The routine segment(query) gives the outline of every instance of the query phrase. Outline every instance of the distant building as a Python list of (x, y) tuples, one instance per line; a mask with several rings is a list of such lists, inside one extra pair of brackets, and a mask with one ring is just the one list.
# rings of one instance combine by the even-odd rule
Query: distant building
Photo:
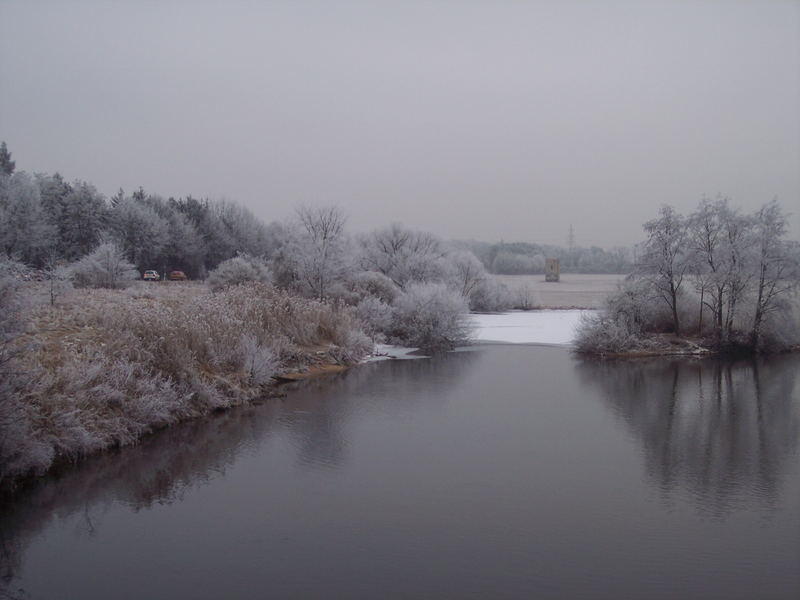
[(546, 282), (560, 282), (560, 275), (559, 258), (546, 258), (545, 269)]

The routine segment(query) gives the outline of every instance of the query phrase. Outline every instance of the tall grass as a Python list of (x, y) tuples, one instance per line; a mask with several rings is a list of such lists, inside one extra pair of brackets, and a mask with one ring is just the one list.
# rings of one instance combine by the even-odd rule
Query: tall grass
[(32, 318), (19, 361), (20, 383), (4, 393), (3, 405), (15, 407), (15, 421), (2, 428), (0, 439), (16, 439), (0, 465), (0, 484), (26, 472), (42, 473), (57, 459), (73, 459), (106, 448), (134, 443), (145, 434), (168, 424), (245, 402), (268, 392), (272, 376), (285, 371), (300, 370), (317, 363), (352, 363), (373, 349), (350, 308), (293, 297), (262, 283), (249, 283), (210, 294), (205, 287), (192, 285), (153, 285), (126, 291), (104, 290), (80, 290), (59, 306), (39, 308)]

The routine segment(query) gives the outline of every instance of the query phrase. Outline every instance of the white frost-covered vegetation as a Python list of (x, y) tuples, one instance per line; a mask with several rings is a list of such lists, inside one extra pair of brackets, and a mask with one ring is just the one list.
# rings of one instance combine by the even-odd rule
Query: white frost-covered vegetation
[(142, 296), (114, 290), (80, 290), (53, 308), (43, 303), (24, 321), (19, 290), (14, 278), (3, 276), (0, 291), (3, 333), (3, 375), (0, 402), (0, 483), (22, 474), (44, 472), (55, 460), (69, 460), (110, 447), (135, 443), (142, 435), (175, 422), (248, 401), (267, 392), (264, 388), (275, 374), (331, 363), (346, 364), (358, 361), (372, 350), (372, 343), (362, 331), (353, 309), (341, 305), (299, 298), (261, 283), (248, 283), (212, 293), (202, 286), (153, 286)]
[(138, 279), (138, 274), (133, 264), (129, 263), (120, 249), (113, 243), (103, 243), (89, 254), (75, 263), (70, 270), (76, 287), (118, 289), (128, 287), (134, 280)]
[(745, 215), (730, 207), (725, 198), (714, 201), (703, 200), (693, 214), (685, 218), (669, 206), (663, 206), (658, 217), (644, 225), (647, 239), (641, 246), (637, 268), (608, 300), (606, 309), (582, 322), (576, 342), (579, 351), (594, 353), (717, 351), (734, 352), (771, 352), (788, 350), (800, 344), (800, 324), (797, 291), (800, 284), (800, 244), (784, 239), (787, 227), (786, 218), (777, 202), (769, 202), (752, 215)]
[[(27, 472), (41, 472), (58, 459), (71, 459), (104, 448), (131, 443), (155, 428), (259, 396), (274, 373), (317, 365), (356, 362), (372, 350), (373, 343), (387, 341), (430, 351), (447, 350), (470, 339), (469, 310), (500, 311), (510, 307), (509, 293), (487, 273), (485, 265), (466, 249), (448, 244), (433, 235), (397, 224), (355, 237), (346, 230), (346, 215), (336, 207), (301, 208), (290, 222), (265, 224), (235, 203), (191, 198), (167, 199), (139, 190), (106, 198), (86, 181), (67, 182), (59, 175), (18, 173), (8, 151), (0, 154), (0, 253), (6, 260), (3, 273), (2, 340), (3, 379), (0, 385), (0, 481)], [(190, 282), (135, 283), (146, 270), (184, 271)], [(39, 295), (36, 306), (26, 306), (21, 297)]]
[(263, 259), (243, 254), (221, 262), (209, 275), (207, 282), (212, 291), (219, 291), (230, 286), (250, 282), (255, 282), (267, 284), (272, 283), (272, 275), (267, 264)]
[(395, 304), (390, 327), (391, 340), (402, 345), (418, 347), (426, 351), (447, 350), (470, 341), (471, 324), (468, 318), (466, 299), (456, 291), (441, 283), (409, 284), (404, 292), (400, 295)]

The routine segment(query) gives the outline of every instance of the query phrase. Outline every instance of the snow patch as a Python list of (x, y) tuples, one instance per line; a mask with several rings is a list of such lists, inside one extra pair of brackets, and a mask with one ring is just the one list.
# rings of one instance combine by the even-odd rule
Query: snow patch
[(418, 351), (418, 348), (405, 347), (386, 344), (376, 344), (374, 355), (366, 359), (366, 362), (371, 362), (392, 359), (409, 359), (428, 358), (428, 356), (421, 354), (411, 354)]
[(537, 311), (515, 311), (497, 314), (471, 314), (470, 319), (474, 327), (474, 341), (479, 342), (495, 342), (521, 344), (539, 344), (570, 345), (574, 339), (577, 327), (582, 316), (594, 312), (587, 310), (539, 310)]

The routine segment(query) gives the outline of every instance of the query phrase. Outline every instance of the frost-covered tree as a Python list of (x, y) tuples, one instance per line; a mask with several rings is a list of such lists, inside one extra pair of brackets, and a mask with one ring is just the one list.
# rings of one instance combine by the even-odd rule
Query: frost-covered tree
[(69, 260), (74, 260), (87, 254), (100, 242), (106, 222), (106, 216), (107, 206), (104, 198), (90, 183), (75, 181), (65, 198), (58, 227), (62, 255)]
[(221, 200), (210, 204), (211, 213), (219, 223), (229, 239), (235, 253), (245, 253), (257, 256), (263, 255), (267, 241), (267, 235), (264, 224), (251, 213), (247, 208), (232, 202)]
[(45, 218), (55, 232), (56, 232), (57, 238), (55, 245), (56, 249), (61, 252), (62, 247), (60, 227), (63, 216), (66, 199), (72, 190), (71, 185), (58, 173), (51, 175), (43, 173), (37, 173), (35, 177), (37, 185), (39, 189), (41, 205), (45, 215)]
[(131, 282), (140, 276), (133, 265), (126, 260), (124, 252), (113, 243), (103, 243), (91, 253), (72, 265), (71, 270), (76, 287), (103, 288), (117, 289), (127, 287)]
[(275, 256), (275, 263), (280, 275), (280, 281), (305, 295), (319, 299), (324, 299), (329, 295), (332, 283), (344, 278), (351, 265), (349, 243), (344, 229), (346, 218), (343, 212), (336, 207), (311, 208), (301, 207), (297, 212), (297, 221), (290, 230), (288, 244)]
[(444, 262), (448, 282), (464, 297), (469, 299), (476, 288), (487, 278), (487, 273), (483, 265), (472, 252), (462, 250), (453, 252), (448, 255)]
[(756, 212), (754, 220), (755, 242), (753, 246), (754, 251), (755, 287), (755, 310), (750, 334), (752, 346), (757, 347), (760, 341), (762, 328), (767, 317), (772, 313), (786, 308), (785, 299), (797, 288), (800, 281), (800, 248), (797, 243), (791, 244), (784, 240), (787, 228), (787, 218), (776, 201), (772, 201)]
[(110, 218), (113, 237), (126, 257), (130, 261), (141, 270), (156, 269), (161, 265), (154, 264), (167, 243), (169, 234), (167, 223), (158, 215), (154, 209), (140, 200), (128, 198), (118, 204), (111, 212)]
[(388, 227), (373, 232), (359, 239), (360, 251), (359, 261), (364, 270), (376, 271), (387, 276), (399, 287), (404, 290), (409, 283), (441, 280), (443, 273), (442, 260), (447, 253), (441, 241), (432, 234), (411, 230), (396, 223)]
[(47, 249), (53, 242), (53, 230), (49, 225), (42, 210), (39, 189), (33, 177), (24, 172), (17, 172), (12, 175), (0, 174), (0, 247), (6, 256), (34, 266), (41, 266), (45, 257)]
[(731, 339), (733, 335), (739, 308), (746, 296), (754, 275), (752, 267), (752, 249), (754, 241), (753, 229), (754, 223), (753, 218), (731, 211), (726, 217), (723, 224), (725, 263), (725, 276), (727, 283), (723, 335), (724, 339)]
[(700, 295), (700, 313), (699, 322), (702, 329), (702, 316), (704, 306), (711, 310), (712, 321), (717, 332), (721, 335), (726, 293), (728, 282), (726, 277), (724, 223), (730, 212), (726, 198), (713, 202), (705, 197), (689, 219), (689, 241), (692, 254), (695, 288)]
[(685, 275), (691, 264), (686, 251), (687, 229), (686, 220), (670, 206), (664, 204), (659, 211), (659, 217), (644, 224), (644, 229), (647, 234), (639, 267), (639, 273), (650, 280), (660, 299), (668, 305), (672, 315), (674, 333), (680, 336), (680, 323), (678, 302)]
[(211, 202), (207, 200), (200, 200), (189, 196), (183, 199), (170, 201), (171, 205), (179, 212), (185, 216), (195, 229), (201, 240), (204, 253), (203, 259), (205, 268), (209, 270), (214, 268), (223, 261), (236, 255), (237, 249), (237, 242), (220, 218)]

